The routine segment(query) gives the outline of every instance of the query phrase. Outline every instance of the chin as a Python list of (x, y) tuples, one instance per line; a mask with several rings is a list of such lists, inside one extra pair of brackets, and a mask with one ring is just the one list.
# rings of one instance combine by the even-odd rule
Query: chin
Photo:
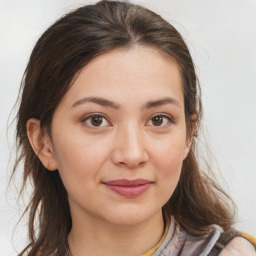
[(132, 226), (142, 224), (142, 223), (159, 214), (162, 216), (162, 212), (161, 209), (157, 211), (154, 211), (149, 209), (133, 208), (127, 209), (128, 207), (123, 208), (125, 209), (118, 209), (114, 212), (109, 213), (108, 216), (104, 217), (110, 222), (115, 225), (122, 226)]

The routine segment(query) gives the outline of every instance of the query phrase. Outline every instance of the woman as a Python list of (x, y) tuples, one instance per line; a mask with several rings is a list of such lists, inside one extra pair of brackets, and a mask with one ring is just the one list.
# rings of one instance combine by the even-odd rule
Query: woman
[(234, 212), (230, 199), (213, 180), (199, 170), (198, 161), (195, 155), (197, 134), (202, 114), (200, 90), (191, 56), (182, 38), (176, 29), (156, 14), (142, 7), (123, 2), (102, 1), (96, 4), (82, 7), (66, 15), (50, 27), (39, 39), (32, 53), (22, 82), (20, 107), (18, 112), (17, 137), (20, 153), (13, 172), (20, 161), (24, 160), (24, 185), (31, 178), (34, 190), (28, 207), (30, 243), (19, 255), (187, 255), (233, 255), (237, 250), (243, 255), (255, 255), (255, 250), (252, 244), (232, 228)]

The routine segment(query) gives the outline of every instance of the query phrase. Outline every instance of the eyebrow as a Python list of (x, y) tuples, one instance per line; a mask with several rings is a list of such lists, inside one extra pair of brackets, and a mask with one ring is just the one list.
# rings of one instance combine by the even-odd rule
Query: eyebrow
[[(120, 108), (120, 104), (114, 102), (100, 97), (85, 97), (87, 98), (83, 98), (75, 102), (72, 106), (72, 108), (80, 105), (86, 103), (90, 102), (95, 103), (102, 106), (107, 107), (108, 107), (119, 110), (118, 109)], [(164, 98), (152, 101), (148, 101), (143, 107), (142, 105), (142, 109), (148, 109), (157, 107), (168, 104), (173, 104), (181, 108), (181, 106), (179, 102), (175, 99), (170, 97), (166, 97)]]
[(82, 104), (90, 102), (95, 103), (102, 106), (106, 107), (115, 108), (113, 109), (118, 109), (120, 108), (120, 104), (115, 103), (104, 98), (96, 97), (85, 97), (87, 98), (83, 98), (75, 102), (72, 106), (73, 107), (75, 107)]
[(168, 104), (173, 104), (180, 108), (181, 108), (181, 106), (179, 102), (175, 99), (170, 97), (166, 97), (158, 100), (152, 101), (147, 102), (143, 107), (143, 109), (148, 109), (157, 107)]

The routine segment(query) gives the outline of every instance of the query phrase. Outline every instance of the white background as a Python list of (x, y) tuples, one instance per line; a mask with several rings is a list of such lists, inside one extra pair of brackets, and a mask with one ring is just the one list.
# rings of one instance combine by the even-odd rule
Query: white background
[[(256, 236), (256, 134), (256, 86), (255, 82), (256, 70), (256, 0), (167, 0), (142, 0), (137, 2), (159, 13), (168, 20), (181, 32), (189, 46), (196, 65), (202, 88), (205, 114), (204, 119), (204, 126), (207, 130), (206, 143), (210, 145), (221, 172), (226, 181), (227, 190), (237, 203), (239, 211), (237, 227)], [(9, 135), (9, 145), (6, 139), (7, 120), (17, 95), (21, 78), (30, 53), (37, 39), (44, 30), (61, 15), (72, 9), (89, 2), (78, 0), (0, 0), (0, 164), (0, 254), (5, 256), (10, 255), (17, 255), (13, 247), (22, 248), (26, 237), (25, 226), (23, 222), (14, 233), (14, 243), (12, 239), (14, 227), (18, 219), (18, 210), (14, 199), (18, 196), (16, 192), (11, 186), (9, 193), (5, 194), (10, 168), (13, 162), (8, 165), (10, 151), (9, 147), (13, 144), (14, 132), (10, 129)]]

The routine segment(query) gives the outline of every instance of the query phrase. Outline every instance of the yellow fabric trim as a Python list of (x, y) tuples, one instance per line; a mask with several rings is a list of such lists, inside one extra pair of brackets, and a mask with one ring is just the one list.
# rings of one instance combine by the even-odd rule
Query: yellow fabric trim
[(256, 249), (256, 238), (249, 234), (245, 232), (241, 232), (241, 236), (245, 238), (253, 244)]
[(161, 239), (156, 246), (151, 249), (142, 255), (140, 256), (152, 256), (154, 252), (158, 249), (163, 241), (168, 231), (168, 226), (167, 224), (164, 232), (161, 238)]

